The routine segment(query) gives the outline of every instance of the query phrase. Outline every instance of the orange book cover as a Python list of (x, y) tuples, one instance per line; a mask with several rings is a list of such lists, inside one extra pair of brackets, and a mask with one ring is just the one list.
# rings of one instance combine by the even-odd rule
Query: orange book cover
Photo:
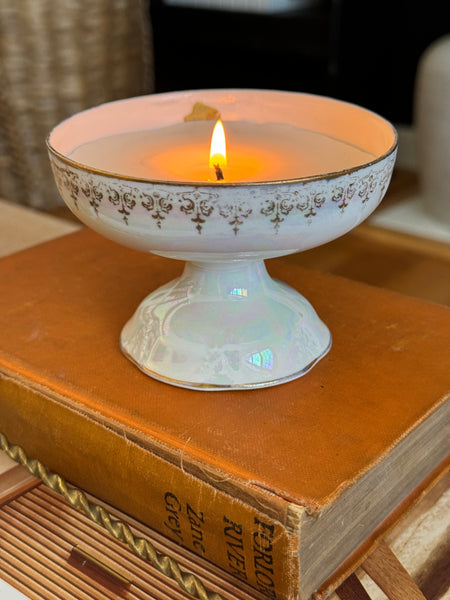
[(248, 391), (203, 392), (176, 388), (147, 377), (120, 353), (119, 342), (120, 329), (146, 294), (182, 271), (182, 263), (125, 249), (86, 229), (0, 260), (0, 433), (70, 481), (101, 498), (253, 586), (268, 598), (308, 598), (350, 560), (355, 564), (372, 536), (379, 535), (391, 515), (406, 508), (442, 469), (448, 453), (448, 372), (450, 340), (450, 309), (287, 264), (280, 259), (267, 262), (270, 273), (298, 289), (310, 300), (334, 335), (331, 352), (306, 376), (277, 387)]

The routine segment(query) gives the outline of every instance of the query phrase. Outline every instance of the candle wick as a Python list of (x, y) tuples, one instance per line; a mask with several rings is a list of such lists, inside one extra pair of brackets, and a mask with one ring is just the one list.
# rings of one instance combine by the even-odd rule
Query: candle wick
[(224, 180), (224, 177), (222, 169), (221, 169), (219, 164), (215, 164), (214, 166), (216, 174), (216, 177), (217, 181)]

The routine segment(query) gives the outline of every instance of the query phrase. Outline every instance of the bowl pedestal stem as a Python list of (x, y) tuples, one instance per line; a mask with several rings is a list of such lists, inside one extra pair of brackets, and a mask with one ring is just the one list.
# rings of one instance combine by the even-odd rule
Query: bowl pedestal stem
[(159, 288), (145, 298), (122, 330), (121, 345), (123, 353), (144, 372), (154, 378), (180, 387), (208, 390), (248, 389), (276, 385), (305, 375), (331, 348), (331, 335), (308, 301), (293, 288), (270, 277), (262, 260), (233, 260), (221, 262), (187, 262), (181, 276)]

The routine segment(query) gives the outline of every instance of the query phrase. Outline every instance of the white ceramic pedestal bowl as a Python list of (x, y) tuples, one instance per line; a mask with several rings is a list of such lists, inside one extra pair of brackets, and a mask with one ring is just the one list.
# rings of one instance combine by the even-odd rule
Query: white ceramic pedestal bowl
[[(303, 375), (331, 349), (331, 334), (305, 298), (284, 283), (270, 279), (263, 260), (316, 247), (351, 230), (369, 215), (383, 198), (391, 177), (396, 153), (396, 132), (386, 120), (360, 107), (326, 98), (296, 93), (245, 90), (204, 90), (147, 96), (107, 104), (78, 114), (57, 126), (49, 135), (48, 146), (56, 183), (67, 206), (88, 226), (107, 237), (129, 247), (188, 262), (182, 276), (155, 291), (144, 299), (122, 331), (121, 349), (146, 375), (182, 387), (207, 390), (249, 389), (279, 384)], [(191, 183), (145, 180), (97, 170), (70, 160), (69, 153), (84, 142), (116, 133), (164, 126), (183, 121), (197, 100), (219, 109), (224, 121), (280, 122), (325, 133), (373, 153), (375, 159), (346, 170), (296, 179), (259, 183)]]

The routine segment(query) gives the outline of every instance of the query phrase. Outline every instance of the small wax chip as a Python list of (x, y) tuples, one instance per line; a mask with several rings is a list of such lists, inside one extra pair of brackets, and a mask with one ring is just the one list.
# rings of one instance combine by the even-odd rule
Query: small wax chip
[(188, 115), (184, 117), (184, 121), (203, 120), (216, 120), (220, 118), (220, 113), (216, 109), (204, 104), (200, 102), (196, 102), (193, 107), (192, 112)]

